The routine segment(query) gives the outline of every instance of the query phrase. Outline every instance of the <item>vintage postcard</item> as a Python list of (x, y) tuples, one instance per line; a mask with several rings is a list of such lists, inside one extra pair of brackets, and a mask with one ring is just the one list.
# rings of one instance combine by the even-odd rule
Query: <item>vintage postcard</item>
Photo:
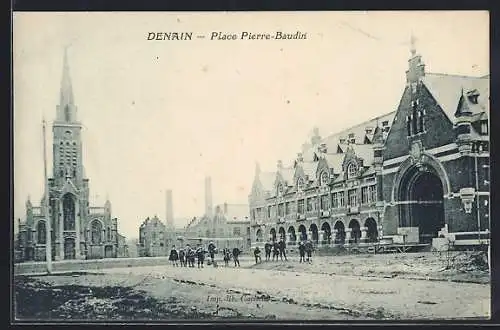
[(485, 11), (322, 12), (13, 12), (14, 230), (13, 322), (124, 321), (129, 322), (303, 320), (401, 320), (490, 319), (489, 14)]

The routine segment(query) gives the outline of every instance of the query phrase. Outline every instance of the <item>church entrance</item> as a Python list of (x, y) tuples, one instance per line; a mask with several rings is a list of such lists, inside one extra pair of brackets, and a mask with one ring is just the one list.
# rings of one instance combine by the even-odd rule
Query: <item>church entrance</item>
[(399, 209), (400, 227), (418, 227), (420, 243), (430, 244), (433, 238), (437, 237), (437, 232), (444, 227), (445, 223), (443, 197), (443, 185), (441, 180), (431, 167), (423, 165), (411, 167), (401, 181), (400, 185), (399, 204)]
[(74, 259), (76, 258), (75, 247), (75, 240), (71, 238), (67, 238), (64, 242), (64, 259)]
[(113, 258), (113, 246), (109, 245), (105, 246), (105, 258)]

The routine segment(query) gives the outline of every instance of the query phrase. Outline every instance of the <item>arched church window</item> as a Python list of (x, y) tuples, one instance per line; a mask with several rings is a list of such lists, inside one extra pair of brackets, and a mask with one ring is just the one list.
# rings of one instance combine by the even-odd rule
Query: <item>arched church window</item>
[(407, 127), (407, 135), (410, 136), (412, 135), (411, 126), (411, 116), (407, 116), (407, 121), (406, 119)]
[(45, 222), (43, 221), (39, 221), (37, 225), (37, 243), (40, 244), (46, 244), (46, 229)]
[(70, 194), (66, 194), (63, 198), (63, 206), (64, 226), (64, 230), (74, 230), (75, 228), (75, 204)]
[(348, 178), (351, 178), (356, 177), (357, 172), (357, 168), (356, 164), (352, 163), (351, 162), (348, 166)]
[(320, 177), (320, 184), (323, 186), (327, 185), (329, 181), (329, 176), (327, 172), (328, 171), (323, 171)]
[(99, 220), (95, 220), (92, 222), (91, 229), (91, 240), (92, 244), (100, 244), (102, 240), (102, 225), (100, 221)]
[(111, 241), (111, 231), (109, 225), (107, 228), (107, 240), (110, 241)]

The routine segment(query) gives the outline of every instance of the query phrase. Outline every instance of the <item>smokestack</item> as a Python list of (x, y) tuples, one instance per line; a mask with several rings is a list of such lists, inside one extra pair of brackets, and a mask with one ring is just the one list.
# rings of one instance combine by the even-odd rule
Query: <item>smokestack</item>
[(210, 217), (213, 216), (212, 194), (211, 179), (211, 177), (206, 177), (205, 180), (205, 212), (206, 216)]
[(173, 210), (172, 193), (172, 189), (171, 191), (170, 189), (166, 191), (166, 221), (167, 227), (172, 228), (174, 227)]

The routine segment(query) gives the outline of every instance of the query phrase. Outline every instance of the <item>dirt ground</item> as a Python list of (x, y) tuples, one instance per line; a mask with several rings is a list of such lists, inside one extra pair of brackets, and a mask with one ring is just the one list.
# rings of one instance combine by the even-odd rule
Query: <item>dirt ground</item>
[(17, 276), (16, 281), (16, 296), (17, 316), (21, 319), (109, 319), (120, 320), (216, 319), (345, 320), (396, 319), (443, 319), (490, 318), (490, 289), (488, 272), (481, 263), (470, 263), (471, 256), (461, 253), (451, 257), (430, 253), (416, 254), (358, 255), (327, 257), (315, 257), (310, 264), (299, 264), (296, 256), (290, 256), (289, 261), (266, 262), (256, 265), (249, 259), (242, 261), (240, 268), (228, 267), (183, 268), (170, 266), (156, 266), (104, 269), (91, 274), (26, 277)]

